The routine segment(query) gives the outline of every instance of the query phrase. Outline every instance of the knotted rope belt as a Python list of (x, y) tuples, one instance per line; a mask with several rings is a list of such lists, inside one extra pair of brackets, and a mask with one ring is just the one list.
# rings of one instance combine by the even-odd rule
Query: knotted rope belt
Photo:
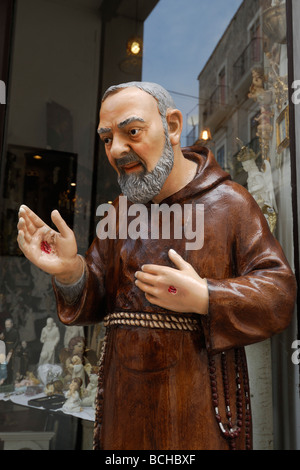
[(149, 328), (190, 331), (197, 331), (200, 329), (200, 325), (197, 319), (188, 316), (176, 315), (169, 315), (145, 313), (119, 312), (107, 315), (104, 319), (104, 326), (108, 327), (120, 325), (135, 326)]

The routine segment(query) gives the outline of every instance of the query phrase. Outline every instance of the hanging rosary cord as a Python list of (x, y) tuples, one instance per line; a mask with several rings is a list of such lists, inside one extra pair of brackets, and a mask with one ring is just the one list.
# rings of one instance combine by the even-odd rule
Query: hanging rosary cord
[(227, 421), (222, 423), (222, 418), (219, 409), (219, 398), (216, 373), (216, 366), (215, 359), (209, 357), (209, 371), (212, 396), (212, 403), (214, 408), (216, 420), (223, 436), (228, 442), (230, 450), (236, 450), (236, 439), (240, 434), (244, 423), (243, 404), (243, 391), (245, 399), (245, 444), (246, 450), (251, 450), (251, 419), (250, 398), (247, 367), (245, 353), (239, 349), (235, 349), (235, 354), (236, 408), (236, 422), (233, 423), (232, 418), (233, 416), (230, 401), (230, 397), (227, 362), (227, 356), (225, 352), (221, 352), (221, 367), (223, 387), (226, 415)]
[(242, 368), (243, 379), (245, 399), (245, 432), (246, 446), (246, 450), (251, 450), (251, 411), (250, 394), (250, 390), (248, 376), (248, 371), (247, 366), (246, 355), (244, 350), (240, 351), (241, 356)]
[(103, 411), (104, 389), (104, 365), (107, 345), (108, 335), (108, 328), (102, 345), (99, 362), (98, 382), (97, 393), (95, 403), (96, 416), (94, 426), (94, 431), (93, 450), (101, 450), (99, 447), (101, 429), (103, 416)]

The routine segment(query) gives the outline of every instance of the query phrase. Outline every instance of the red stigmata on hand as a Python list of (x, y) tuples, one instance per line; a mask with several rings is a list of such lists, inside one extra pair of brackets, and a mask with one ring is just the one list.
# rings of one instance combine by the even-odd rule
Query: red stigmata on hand
[(169, 293), (176, 294), (177, 293), (177, 289), (173, 286), (169, 286), (168, 291)]
[(51, 247), (46, 241), (42, 241), (41, 244), (41, 250), (46, 253), (48, 254), (51, 253)]

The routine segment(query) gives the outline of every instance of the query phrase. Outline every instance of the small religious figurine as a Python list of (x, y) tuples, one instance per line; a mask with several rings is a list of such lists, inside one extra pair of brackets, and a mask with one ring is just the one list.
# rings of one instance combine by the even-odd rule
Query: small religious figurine
[(259, 170), (256, 161), (257, 156), (252, 149), (243, 146), (238, 155), (237, 159), (241, 162), (244, 169), (248, 174), (247, 184), (248, 190), (260, 207), (269, 225), (271, 232), (274, 233), (277, 220), (277, 206), (274, 192), (271, 167), (268, 160), (264, 160), (264, 171)]
[(72, 380), (70, 384), (69, 389), (65, 396), (66, 396), (67, 399), (62, 408), (64, 412), (70, 413), (74, 412), (78, 412), (82, 411), (81, 400), (80, 391), (82, 384), (82, 383), (81, 379), (77, 377)]
[(6, 348), (7, 370), (7, 378), (6, 380), (7, 384), (11, 384), (14, 382), (15, 376), (17, 372), (15, 365), (15, 361), (17, 348), (19, 344), (19, 335), (18, 331), (14, 326), (13, 320), (10, 318), (5, 319), (5, 329), (3, 334), (2, 332), (2, 340), (4, 341)]
[(84, 356), (85, 348), (85, 341), (84, 337), (80, 336), (76, 336), (71, 338), (67, 346), (62, 349), (59, 354), (60, 361), (63, 366), (64, 380), (67, 387), (68, 387), (71, 379), (73, 370), (70, 366), (72, 359), (72, 357), (76, 355), (80, 357), (82, 361)]
[(97, 374), (90, 374), (89, 377), (89, 382), (86, 388), (83, 390), (82, 395), (82, 406), (85, 407), (91, 407), (95, 408), (95, 402), (96, 394), (97, 390), (98, 378)]
[(43, 345), (40, 355), (39, 365), (48, 364), (55, 364), (55, 350), (58, 343), (60, 339), (60, 335), (59, 330), (54, 321), (50, 316), (47, 320), (46, 325), (42, 330), (40, 340)]
[(272, 118), (273, 118), (274, 113), (265, 107), (261, 107), (261, 111), (259, 116), (255, 119), (258, 123), (257, 130), (257, 136), (262, 139), (265, 139), (270, 140), (272, 136), (273, 132)]
[(261, 112), (258, 118), (257, 117), (258, 125), (257, 136), (259, 137), (259, 141), (263, 158), (267, 159), (269, 154), (270, 144), (273, 132), (273, 127), (271, 121), (272, 116), (273, 118), (273, 113), (271, 110), (271, 106), (273, 103), (274, 98), (272, 90), (267, 90), (265, 87), (265, 83), (267, 82), (267, 78), (265, 76), (263, 68), (254, 68), (252, 71), (252, 83), (248, 94), (248, 98), (252, 99), (257, 102), (261, 107)]
[(255, 67), (252, 71), (252, 83), (248, 94), (248, 98), (252, 99), (262, 105), (268, 106), (272, 104), (272, 100), (273, 98), (271, 90), (266, 90), (265, 85), (267, 80), (265, 76), (264, 69)]
[(78, 355), (74, 354), (69, 364), (69, 371), (70, 369), (72, 379), (79, 377), (82, 381), (82, 386), (85, 387), (85, 371), (84, 366), (82, 362), (82, 358)]
[[(64, 379), (66, 387), (68, 387), (71, 380), (75, 373), (79, 375), (83, 382), (83, 386), (85, 386), (86, 378), (86, 374), (89, 374), (97, 362), (94, 351), (85, 348), (85, 340), (83, 336), (77, 336), (71, 338), (69, 342), (68, 347), (61, 350), (59, 355), (61, 363), (63, 364), (64, 375)], [(77, 364), (74, 363), (76, 360)]]

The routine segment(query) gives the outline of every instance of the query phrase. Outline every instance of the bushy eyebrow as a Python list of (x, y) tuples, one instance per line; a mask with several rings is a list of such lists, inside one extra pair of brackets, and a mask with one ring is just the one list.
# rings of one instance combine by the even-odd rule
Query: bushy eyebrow
[(123, 128), (127, 126), (127, 125), (133, 123), (131, 122), (136, 122), (136, 121), (144, 123), (145, 121), (141, 117), (133, 116), (123, 121), (118, 124), (118, 128), (122, 129)]
[(111, 132), (111, 129), (109, 128), (99, 128), (98, 130), (97, 128), (97, 132), (99, 135), (103, 134), (107, 134)]
[[(121, 129), (125, 127), (133, 122), (140, 122), (145, 123), (145, 121), (143, 118), (135, 116), (130, 117), (118, 124), (118, 128)], [(111, 128), (100, 128), (96, 130), (99, 135), (105, 134), (109, 134), (111, 132)]]

